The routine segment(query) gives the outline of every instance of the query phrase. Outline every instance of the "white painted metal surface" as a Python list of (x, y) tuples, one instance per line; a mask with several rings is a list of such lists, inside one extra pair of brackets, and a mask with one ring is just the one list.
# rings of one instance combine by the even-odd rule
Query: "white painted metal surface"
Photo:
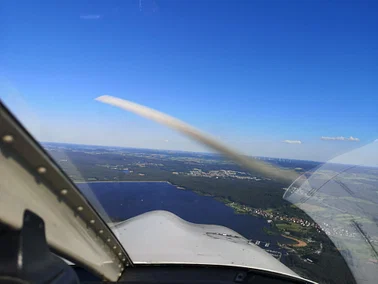
[(24, 210), (28, 209), (42, 217), (45, 223), (46, 233), (46, 237), (49, 244), (60, 252), (91, 268), (91, 269), (109, 280), (116, 281), (119, 276), (118, 259), (113, 259), (113, 254), (102, 242), (74, 212), (42, 183), (37, 183), (35, 177), (28, 172), (16, 161), (9, 157), (5, 157), (1, 151), (0, 160), (0, 215), (1, 221), (9, 225), (14, 228), (21, 228), (23, 218)]
[(132, 259), (134, 264), (202, 264), (215, 265), (238, 266), (258, 269), (292, 276), (300, 278), (298, 275), (284, 265), (262, 249), (255, 245), (248, 243), (248, 240), (229, 228), (213, 225), (200, 225), (187, 222), (172, 213), (165, 211), (152, 211), (117, 224), (112, 228)]

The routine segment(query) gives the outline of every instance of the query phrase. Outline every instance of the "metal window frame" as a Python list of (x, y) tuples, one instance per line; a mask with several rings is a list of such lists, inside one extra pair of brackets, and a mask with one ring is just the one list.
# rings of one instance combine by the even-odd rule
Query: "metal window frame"
[[(56, 198), (50, 198), (50, 202), (55, 202), (59, 211), (59, 204), (64, 203), (68, 207), (71, 212), (67, 218), (77, 218), (75, 224), (81, 226), (80, 230), (86, 230), (87, 234), (85, 239), (82, 240), (83, 250), (89, 249), (96, 244), (95, 250), (100, 251), (102, 255), (110, 256), (106, 264), (92, 265), (90, 261), (83, 261), (86, 255), (82, 255), (81, 260), (70, 254), (70, 249), (65, 248), (65, 244), (53, 244), (49, 243), (53, 250), (75, 263), (83, 265), (83, 266), (108, 280), (115, 281), (120, 277), (127, 266), (132, 266), (133, 264), (127, 253), (112, 231), (76, 186), (63, 171), (59, 166), (30, 134), (0, 100), (0, 147), (2, 155), (0, 158), (5, 167), (8, 167), (6, 163), (13, 163), (14, 167), (19, 166), (18, 170), (24, 172), (33, 177), (34, 183), (28, 183), (28, 189), (23, 188), (22, 190), (41, 190), (37, 188), (50, 191)], [(0, 221), (17, 228), (18, 224), (9, 216), (4, 216), (0, 215)], [(40, 216), (45, 220), (47, 230), (54, 230), (53, 226), (49, 227), (48, 216)], [(3, 187), (0, 191), (9, 190)], [(42, 204), (43, 201), (34, 201)], [(93, 264), (97, 260), (91, 260)]]

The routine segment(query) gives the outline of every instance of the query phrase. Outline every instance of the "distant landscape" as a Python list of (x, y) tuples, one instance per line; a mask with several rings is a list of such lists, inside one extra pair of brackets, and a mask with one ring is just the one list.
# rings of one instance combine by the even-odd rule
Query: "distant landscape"
[[(324, 224), (319, 224), (292, 202), (282, 199), (288, 185), (256, 173), (246, 171), (233, 162), (215, 154), (166, 151), (112, 147), (94, 146), (53, 143), (43, 143), (45, 148), (74, 182), (92, 182), (105, 181), (110, 182), (133, 181), (162, 181), (171, 183), (181, 190), (189, 190), (201, 195), (210, 196), (232, 208), (236, 214), (246, 214), (265, 219), (268, 225), (263, 232), (268, 236), (283, 236), (287, 239), (292, 241), (292, 245), (284, 244), (277, 244), (289, 252), (288, 263), (284, 263), (301, 275), (322, 283), (355, 283), (343, 257), (328, 236), (346, 239), (352, 243), (355, 236), (349, 231), (344, 231), (340, 228), (326, 228)], [(260, 157), (254, 157), (281, 168), (294, 170), (301, 174), (309, 175), (323, 164), (318, 162)], [(348, 172), (348, 177), (361, 191), (374, 192), (378, 173), (372, 169), (365, 173), (359, 173), (357, 182), (355, 172)], [(368, 206), (372, 203), (371, 199), (364, 199), (349, 192), (346, 196), (336, 196), (339, 201), (341, 197), (344, 203), (363, 204)], [(306, 203), (303, 209), (313, 217), (313, 212), (327, 212), (319, 198), (319, 204)], [(367, 226), (369, 221), (354, 215), (352, 220), (357, 220), (359, 224)], [(338, 212), (334, 217), (339, 218), (341, 224), (350, 217)], [(378, 243), (378, 236), (369, 236), (369, 240), (375, 247)], [(331, 200), (335, 198), (320, 191), (317, 196)], [(320, 178), (332, 176), (330, 172), (323, 171)], [(366, 258), (366, 262), (371, 261), (372, 256), (360, 255)], [(366, 186), (361, 178), (366, 178)], [(353, 244), (358, 252), (359, 247)]]

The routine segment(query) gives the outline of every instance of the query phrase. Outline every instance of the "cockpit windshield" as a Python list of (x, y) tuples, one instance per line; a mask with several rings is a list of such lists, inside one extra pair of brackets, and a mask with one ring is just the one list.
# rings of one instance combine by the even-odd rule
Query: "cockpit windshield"
[(256, 262), (259, 257), (271, 256), (282, 273), (293, 271), (300, 276), (321, 283), (375, 283), (378, 275), (378, 148), (377, 81), (378, 35), (377, 3), (370, 1), (355, 2), (245, 1), (176, 1), (137, 0), (133, 1), (2, 1), (0, 5), (1, 47), (0, 98), (71, 179), (112, 230), (134, 263), (204, 263), (273, 269), (269, 260)]

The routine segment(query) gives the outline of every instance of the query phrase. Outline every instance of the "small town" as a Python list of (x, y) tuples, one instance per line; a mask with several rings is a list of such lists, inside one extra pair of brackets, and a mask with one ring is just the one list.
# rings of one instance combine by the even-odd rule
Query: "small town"
[(268, 223), (272, 223), (274, 221), (285, 221), (294, 223), (300, 225), (304, 227), (311, 227), (316, 228), (320, 233), (321, 228), (318, 224), (314, 222), (310, 222), (301, 218), (294, 217), (290, 217), (285, 215), (281, 215), (278, 213), (261, 209), (258, 209), (243, 205), (233, 202), (226, 204), (229, 206), (237, 210), (237, 211), (241, 211), (248, 212), (248, 213), (260, 216), (266, 219), (268, 219)]
[[(316, 229), (319, 234), (321, 230), (322, 231), (329, 236), (336, 236), (343, 237), (356, 238), (358, 234), (355, 232), (351, 232), (345, 228), (339, 227), (333, 227), (329, 224), (325, 222), (319, 225), (319, 224), (301, 218), (295, 217), (291, 217), (277, 213), (273, 211), (269, 211), (261, 209), (258, 209), (232, 202), (225, 204), (230, 207), (231, 207), (240, 213), (247, 213), (260, 216), (266, 219), (269, 224), (275, 221), (284, 221), (297, 224), (303, 227), (311, 227)], [(373, 237), (372, 241), (374, 242), (375, 240)]]
[(212, 170), (207, 172), (200, 170), (202, 169), (195, 168), (192, 170), (188, 172), (187, 175), (192, 176), (202, 177), (215, 178), (233, 178), (247, 180), (261, 181), (262, 179), (266, 180), (266, 178), (258, 177), (253, 177), (248, 174), (249, 173), (231, 170), (223, 170), (225, 169), (219, 170)]

